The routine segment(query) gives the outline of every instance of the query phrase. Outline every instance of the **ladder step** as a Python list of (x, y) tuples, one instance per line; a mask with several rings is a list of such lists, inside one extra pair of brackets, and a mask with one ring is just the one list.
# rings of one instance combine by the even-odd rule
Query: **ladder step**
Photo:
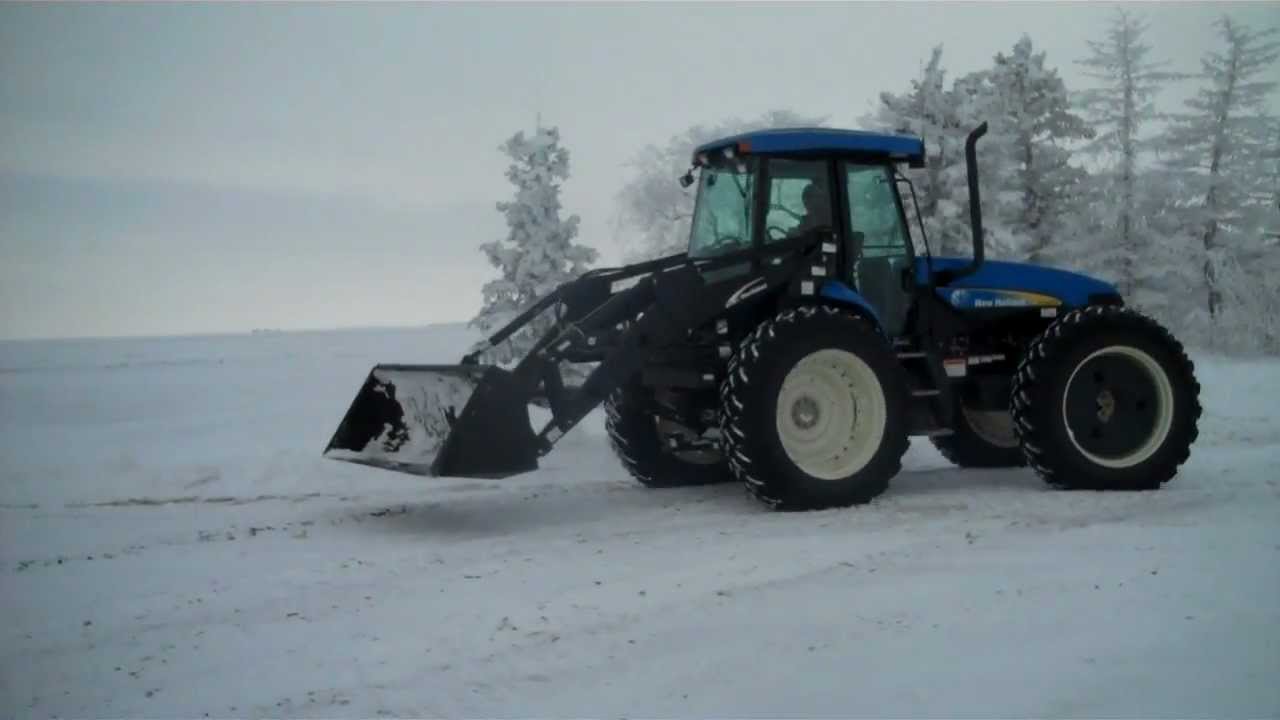
[(898, 352), (896, 356), (900, 359), (922, 358), (926, 357), (926, 353), (922, 351), (907, 351), (903, 352)]
[(913, 397), (931, 397), (940, 395), (941, 391), (938, 389), (916, 389), (911, 392)]
[(954, 434), (953, 430), (949, 428), (932, 428), (923, 431), (917, 434), (929, 437), (935, 437), (948, 436)]

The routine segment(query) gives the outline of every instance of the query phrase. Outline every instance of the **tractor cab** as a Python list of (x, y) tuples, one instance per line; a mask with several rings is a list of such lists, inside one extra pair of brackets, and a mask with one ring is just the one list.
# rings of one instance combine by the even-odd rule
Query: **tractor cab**
[(697, 181), (697, 195), (687, 254), (696, 262), (752, 249), (757, 257), (768, 259), (772, 247), (781, 247), (793, 240), (817, 236), (834, 241), (837, 247), (836, 276), (823, 283), (820, 292), (847, 301), (853, 292), (891, 336), (904, 332), (914, 286), (913, 264), (915, 253), (902, 200), (897, 190), (897, 164), (902, 163), (917, 167), (923, 164), (923, 143), (918, 138), (844, 130), (799, 128), (762, 131), (721, 139), (696, 148), (692, 162), (699, 175), (695, 181), (692, 168), (681, 182), (687, 187)]
[[(819, 284), (818, 296), (866, 314), (892, 338), (908, 335), (945, 343), (952, 335), (1038, 323), (1075, 307), (1123, 303), (1113, 285), (1070, 271), (1024, 263), (985, 260), (975, 145), (986, 132), (985, 122), (970, 133), (965, 148), (973, 254), (968, 257), (931, 257), (910, 180), (899, 171), (900, 166), (924, 167), (924, 141), (913, 136), (824, 128), (773, 129), (742, 134), (705, 143), (693, 152), (693, 167), (680, 181), (685, 187), (699, 183), (687, 256), (705, 263), (734, 253), (753, 256), (741, 272), (759, 271), (762, 264), (805, 237), (834, 243), (837, 253), (834, 271)], [(916, 212), (917, 235), (913, 238), (906, 209), (908, 198)], [(716, 278), (732, 272), (717, 268)], [(910, 197), (899, 192), (904, 185)]]

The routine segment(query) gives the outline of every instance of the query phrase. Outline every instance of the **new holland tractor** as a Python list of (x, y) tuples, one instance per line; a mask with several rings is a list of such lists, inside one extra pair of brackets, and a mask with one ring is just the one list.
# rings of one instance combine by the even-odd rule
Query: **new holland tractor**
[[(900, 168), (924, 166), (924, 145), (919, 137), (832, 129), (788, 128), (745, 133), (698, 146), (681, 184), (697, 191), (687, 251), (649, 262), (588, 272), (543, 297), (453, 365), (376, 365), (325, 449), (325, 456), (417, 475), (498, 478), (534, 470), (556, 442), (595, 408), (604, 405), (609, 440), (623, 467), (646, 487), (666, 487), (736, 480), (774, 509), (821, 509), (866, 503), (886, 491), (912, 436), (926, 436), (959, 467), (1028, 467), (1059, 489), (1153, 490), (1172, 478), (1189, 455), (1201, 410), (1194, 368), (1179, 342), (1153, 320), (1128, 307), (1111, 284), (1065, 270), (985, 259), (975, 147), (986, 123), (970, 132), (966, 148), (973, 256), (932, 257), (912, 185)], [(481, 355), (537, 318), (549, 328), (519, 362), (507, 367), (480, 362)], [(567, 365), (591, 368), (582, 382), (565, 382)], [(530, 406), (545, 416), (535, 430)], [(907, 208), (915, 209), (915, 236)]]

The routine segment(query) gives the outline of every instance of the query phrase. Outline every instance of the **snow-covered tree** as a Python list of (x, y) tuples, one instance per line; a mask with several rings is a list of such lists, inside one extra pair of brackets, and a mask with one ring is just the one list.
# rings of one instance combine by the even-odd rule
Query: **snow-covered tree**
[(1070, 143), (1093, 138), (1094, 132), (1083, 118), (1073, 113), (1067, 88), (1055, 68), (1046, 67), (1044, 52), (1035, 53), (1031, 39), (1024, 35), (1008, 54), (998, 53), (991, 70), (982, 75), (990, 89), (985, 109), (991, 124), (990, 136), (982, 145), (983, 187), (992, 189), (984, 197), (995, 256), (1004, 255), (1044, 263), (1069, 255), (1075, 238), (1074, 225), (1086, 172), (1070, 163)]
[(1273, 139), (1271, 148), (1265, 159), (1269, 167), (1270, 189), (1270, 199), (1268, 213), (1269, 219), (1265, 223), (1270, 234), (1280, 235), (1280, 193), (1280, 121), (1274, 121), (1271, 135)]
[(1271, 132), (1272, 142), (1270, 149), (1261, 158), (1264, 165), (1267, 189), (1263, 191), (1264, 201), (1256, 208), (1258, 219), (1256, 224), (1261, 227), (1264, 245), (1273, 247), (1280, 246), (1280, 119), (1273, 119)]
[(1151, 46), (1142, 39), (1148, 27), (1147, 21), (1118, 9), (1101, 41), (1089, 41), (1090, 55), (1077, 63), (1087, 68), (1086, 73), (1101, 84), (1080, 94), (1084, 110), (1098, 135), (1085, 149), (1094, 154), (1099, 166), (1091, 174), (1093, 181), (1090, 215), (1098, 222), (1092, 247), (1079, 247), (1087, 268), (1114, 280), (1123, 294), (1131, 296), (1137, 285), (1142, 253), (1153, 241), (1141, 217), (1142, 157), (1153, 141), (1143, 133), (1146, 126), (1158, 117), (1154, 99), (1167, 82), (1180, 76), (1165, 69), (1167, 63), (1150, 60)]
[(638, 234), (638, 238), (626, 254), (630, 260), (650, 259), (684, 251), (687, 246), (696, 188), (682, 188), (677, 180), (689, 167), (693, 149), (700, 144), (725, 136), (761, 129), (779, 127), (815, 127), (824, 124), (824, 118), (806, 116), (784, 110), (774, 110), (752, 119), (730, 118), (711, 125), (695, 125), (671, 137), (661, 146), (650, 145), (641, 150), (628, 165), (632, 170), (631, 177), (623, 186), (618, 196), (621, 226)]
[(1067, 242), (1063, 235), (1080, 192), (1084, 172), (1070, 164), (1069, 143), (1089, 138), (1093, 133), (1082, 118), (1072, 113), (1067, 88), (1055, 69), (1046, 67), (1044, 53), (1035, 53), (1030, 39), (1024, 36), (1008, 54), (997, 54), (990, 68), (964, 75), (947, 86), (941, 47), (935, 47), (919, 78), (903, 93), (882, 92), (877, 111), (863, 122), (876, 129), (918, 134), (926, 141), (926, 168), (909, 172), (921, 197), (921, 214), (934, 251), (942, 255), (967, 255), (972, 250), (964, 149), (966, 135), (983, 120), (989, 123), (988, 135), (980, 143), (978, 155), (984, 212), (985, 244), (989, 257), (1044, 261)]
[(1267, 160), (1275, 143), (1273, 122), (1266, 112), (1266, 98), (1276, 87), (1280, 42), (1275, 29), (1252, 30), (1224, 16), (1214, 23), (1222, 38), (1222, 50), (1208, 52), (1201, 62), (1203, 87), (1184, 103), (1188, 111), (1174, 115), (1165, 139), (1169, 167), (1181, 172), (1191, 194), (1186, 220), (1188, 225), (1196, 228), (1203, 250), (1203, 267), (1206, 308), (1211, 318), (1222, 311), (1223, 289), (1217, 271), (1230, 255), (1243, 260), (1256, 253), (1264, 237), (1261, 209), (1268, 205), (1273, 191)]
[[(561, 219), (560, 184), (569, 177), (569, 153), (561, 144), (557, 127), (539, 127), (528, 137), (522, 130), (510, 138), (499, 148), (512, 160), (505, 175), (516, 188), (514, 200), (497, 203), (497, 209), (504, 214), (509, 231), (506, 238), (483, 244), (481, 248), (500, 276), (483, 286), (483, 306), (470, 325), (485, 331), (496, 330), (533, 302), (582, 273), (598, 256), (596, 249), (573, 243), (578, 231), (579, 219), (577, 214)], [(542, 313), (530, 324), (488, 354), (493, 362), (504, 363), (524, 355), (532, 344), (546, 332), (555, 319), (551, 313)]]
[(979, 76), (964, 77), (948, 90), (946, 86), (946, 72), (942, 66), (942, 46), (932, 49), (929, 61), (907, 91), (902, 93), (882, 92), (876, 110), (860, 122), (867, 128), (881, 131), (907, 133), (920, 136), (925, 143), (926, 167), (909, 172), (920, 202), (920, 212), (933, 252), (939, 255), (965, 255), (972, 251), (964, 157), (964, 138), (974, 125), (981, 122), (980, 111), (984, 97)]
[[(1196, 290), (1202, 284), (1202, 274), (1196, 260), (1200, 256), (1198, 239), (1194, 230), (1185, 221), (1188, 191), (1184, 177), (1158, 167), (1145, 169), (1142, 176), (1143, 187), (1149, 189), (1138, 193), (1135, 216), (1148, 243), (1140, 249), (1134, 269), (1134, 286), (1126, 301), (1153, 315), (1193, 340), (1203, 339), (1192, 337), (1207, 319), (1198, 317), (1196, 311), (1203, 306), (1195, 302)], [(1086, 218), (1081, 224), (1087, 228), (1089, 224)], [(1113, 236), (1102, 235), (1102, 242)]]
[[(1280, 210), (1280, 121), (1273, 122), (1274, 128), (1271, 135), (1274, 139), (1269, 158), (1271, 169), (1272, 205), (1273, 209)], [(1280, 226), (1277, 226), (1275, 231), (1280, 232)]]

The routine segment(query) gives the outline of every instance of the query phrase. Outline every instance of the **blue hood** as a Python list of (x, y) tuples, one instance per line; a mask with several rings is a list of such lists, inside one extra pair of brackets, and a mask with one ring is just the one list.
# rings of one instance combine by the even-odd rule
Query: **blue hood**
[[(1053, 305), (1046, 298), (1036, 299), (1030, 295), (1048, 296), (1069, 307), (1088, 306), (1091, 296), (1119, 294), (1114, 286), (1106, 282), (1078, 273), (1032, 264), (987, 260), (976, 273), (956, 280), (944, 288), (938, 288), (938, 295), (957, 307), (982, 307), (982, 297), (1027, 298), (1029, 302), (1021, 303), (1012, 302), (1000, 304)], [(933, 270), (956, 270), (966, 266), (972, 261), (967, 258), (932, 258)], [(924, 258), (916, 258), (915, 263), (916, 278), (920, 283), (928, 279), (928, 266)]]

